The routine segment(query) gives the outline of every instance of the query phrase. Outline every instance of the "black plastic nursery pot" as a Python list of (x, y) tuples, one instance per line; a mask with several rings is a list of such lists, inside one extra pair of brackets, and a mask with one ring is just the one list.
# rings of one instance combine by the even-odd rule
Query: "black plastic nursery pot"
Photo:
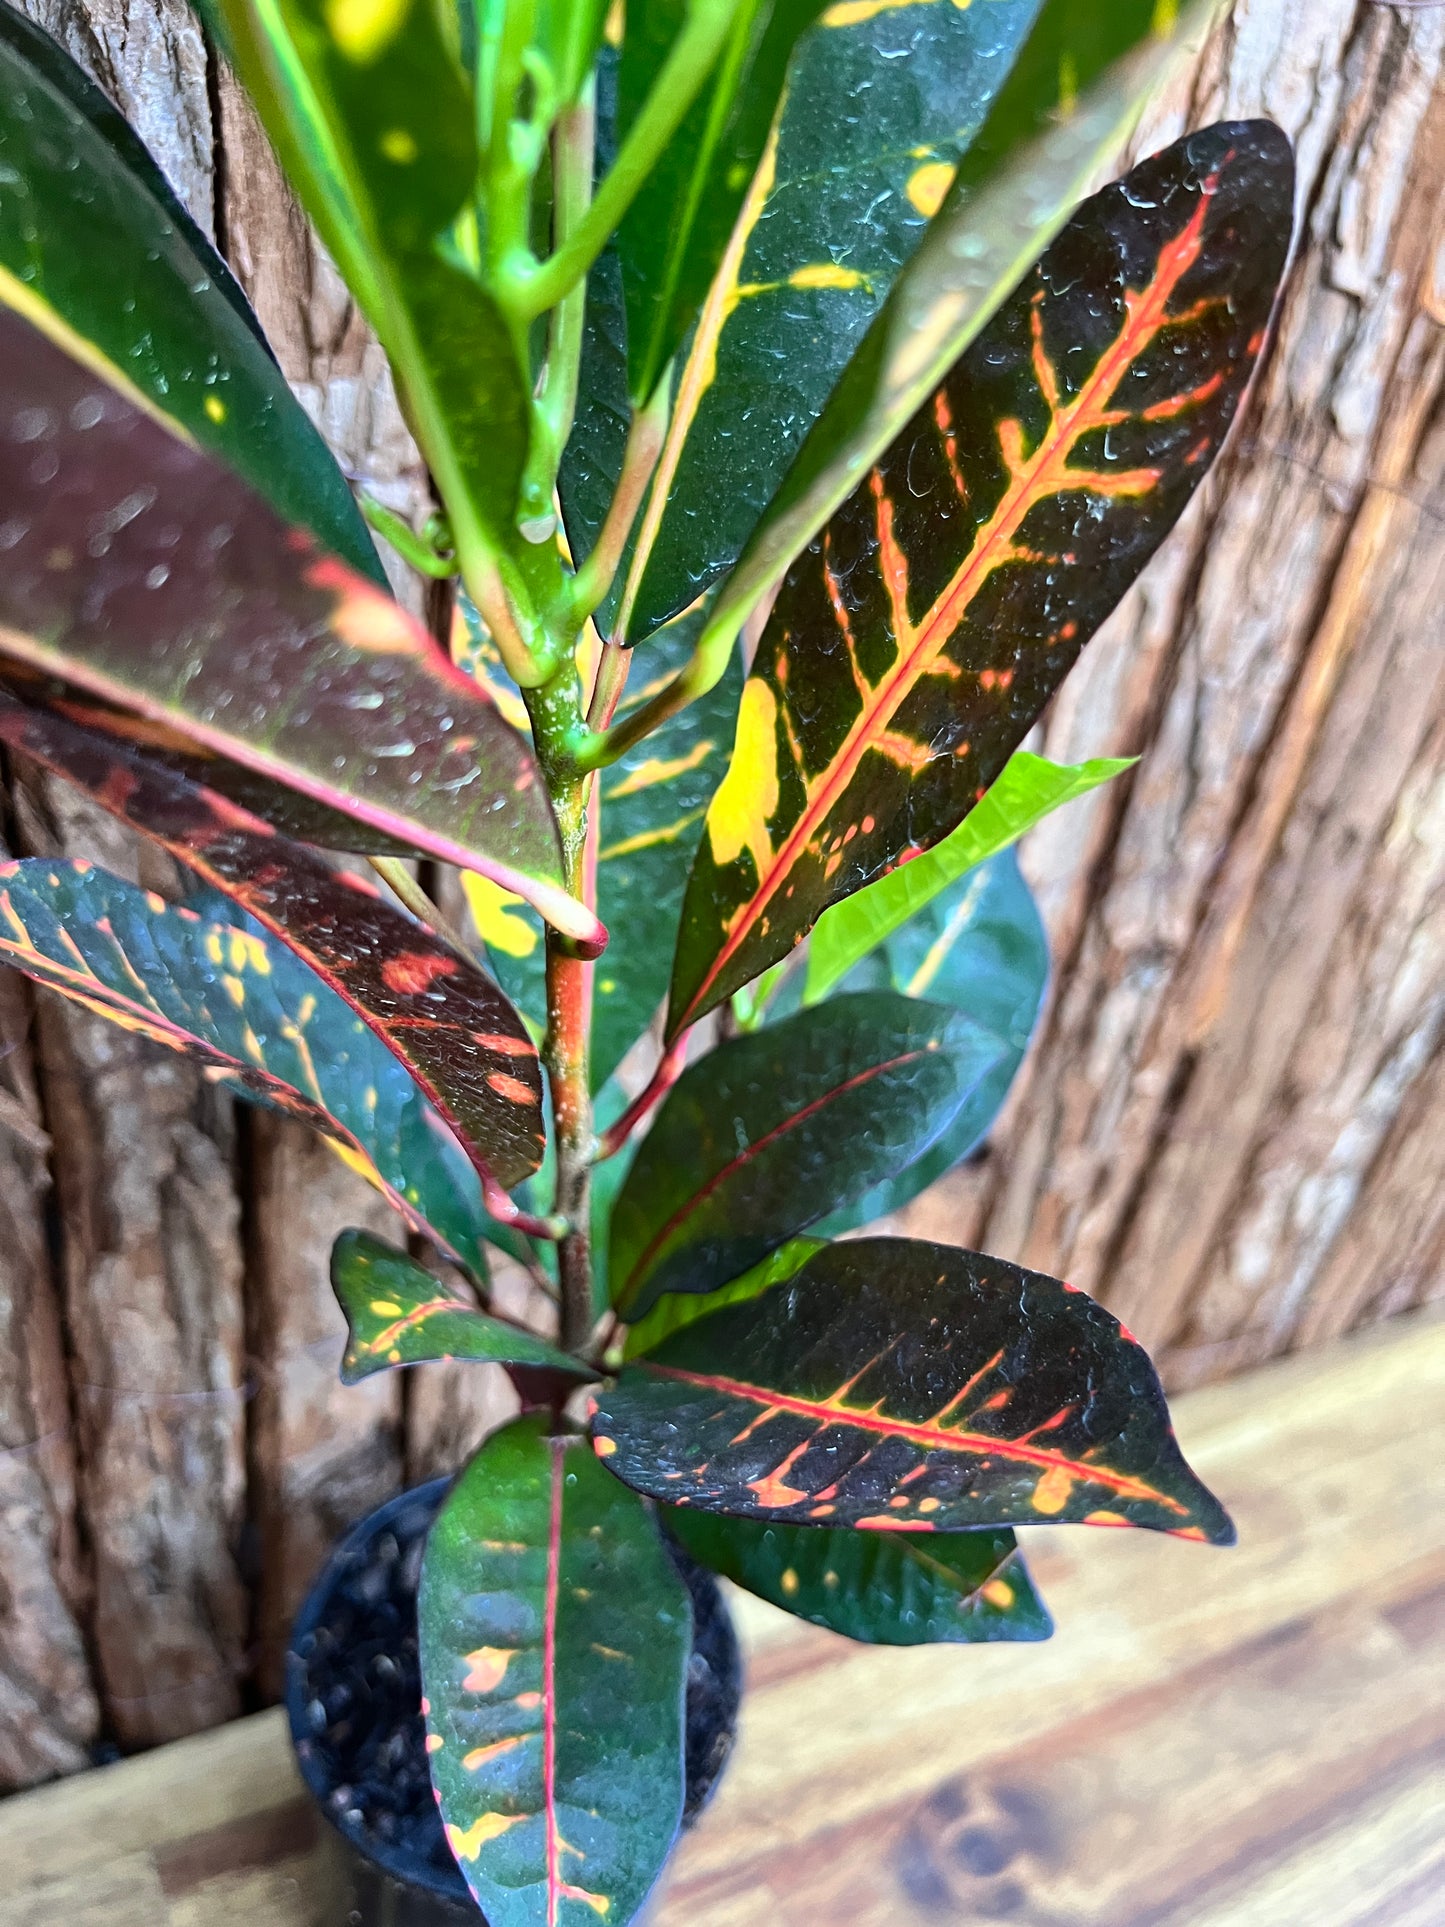
[[(329, 1824), (322, 1829), (325, 1866), (322, 1927), (477, 1927), (483, 1918), (448, 1848), (430, 1786), (421, 1701), (415, 1602), (425, 1538), (451, 1482), (443, 1478), (396, 1497), (361, 1522), (339, 1543), (297, 1617), (287, 1658), (286, 1701), (293, 1744), (303, 1779)], [(713, 1576), (671, 1547), (693, 1601), (694, 1638), (688, 1678), (684, 1828), (695, 1822), (718, 1782), (734, 1739), (741, 1692), (741, 1660), (732, 1621)]]

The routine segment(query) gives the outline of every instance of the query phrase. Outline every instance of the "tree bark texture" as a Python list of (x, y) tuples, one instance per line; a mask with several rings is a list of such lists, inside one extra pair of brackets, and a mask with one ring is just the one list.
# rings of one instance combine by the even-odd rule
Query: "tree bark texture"
[[(1140, 148), (1222, 115), (1270, 114), (1300, 149), (1300, 234), (1273, 345), (1226, 456), (1179, 530), (1083, 660), (1039, 732), (1049, 755), (1138, 754), (1132, 773), (1035, 832), (1024, 851), (1055, 945), (1051, 999), (1023, 1077), (986, 1151), (905, 1213), (907, 1230), (995, 1250), (1094, 1290), (1157, 1349), (1174, 1384), (1204, 1379), (1398, 1311), (1442, 1290), (1445, 1105), (1445, 414), (1445, 9), (1344, 0), (1242, 0), (1151, 124)], [(75, 1769), (98, 1743), (136, 1747), (218, 1721), (278, 1689), (288, 1619), (334, 1534), (401, 1483), (447, 1469), (512, 1406), (505, 1380), (449, 1367), (340, 1389), (341, 1321), (326, 1286), (326, 1251), (343, 1224), (386, 1225), (374, 1193), (294, 1123), (229, 1107), (193, 1068), (7, 977), (0, 1008), (0, 1788)], [(428, 487), (377, 348), (286, 191), (257, 123), (180, 0), (22, 0), (111, 93), (237, 270), (296, 389), (352, 476), (403, 515), (424, 510)], [(163, 889), (170, 875), (109, 822), (33, 772), (12, 770), (7, 838), (18, 851), (81, 853)], [(420, 614), (428, 599), (399, 569), (398, 592)]]

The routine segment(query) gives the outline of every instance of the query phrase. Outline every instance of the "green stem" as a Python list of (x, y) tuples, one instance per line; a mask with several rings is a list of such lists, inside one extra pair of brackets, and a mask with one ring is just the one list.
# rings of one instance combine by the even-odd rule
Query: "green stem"
[(573, 580), (570, 605), (578, 621), (592, 614), (610, 590), (634, 522), (658, 460), (667, 430), (670, 407), (670, 382), (665, 372), (649, 404), (633, 416), (618, 481), (594, 546)]
[(717, 0), (693, 0), (686, 20), (618, 154), (579, 226), (542, 265), (528, 269), (514, 261), (510, 304), (523, 316), (534, 316), (553, 308), (594, 263), (689, 111), (731, 31), (736, 5)]
[(579, 729), (571, 740), (572, 760), (578, 769), (589, 771), (609, 766), (698, 698), (708, 693), (724, 675), (741, 622), (740, 618), (704, 631), (691, 658), (671, 683), (622, 722), (604, 731)]
[[(541, 1049), (551, 1092), (556, 1166), (555, 1215), (567, 1223), (557, 1247), (560, 1294), (559, 1342), (576, 1351), (586, 1345), (593, 1323), (590, 1235), (590, 1169), (595, 1147), (591, 1098), (589, 1056), (594, 965), (577, 956), (573, 943), (549, 926), (546, 933), (547, 1032)], [(567, 889), (590, 905), (595, 901), (595, 840), (590, 838), (587, 807), (590, 779), (573, 766), (567, 745), (582, 728), (582, 692), (575, 666), (569, 663), (544, 689), (526, 692), (539, 758), (560, 831)]]
[(413, 569), (434, 579), (448, 579), (459, 573), (455, 555), (444, 555), (428, 541), (424, 534), (417, 534), (405, 520), (364, 492), (357, 497), (364, 519)]

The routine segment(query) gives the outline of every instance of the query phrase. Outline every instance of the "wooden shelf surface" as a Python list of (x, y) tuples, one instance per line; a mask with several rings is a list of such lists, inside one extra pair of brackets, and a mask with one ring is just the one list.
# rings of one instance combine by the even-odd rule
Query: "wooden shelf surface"
[[(734, 1594), (750, 1665), (741, 1741), (721, 1794), (668, 1873), (650, 1927), (1445, 1927), (1445, 1318), (1417, 1314), (1324, 1352), (1292, 1359), (1179, 1400), (1178, 1427), (1189, 1456), (1237, 1517), (1242, 1544), (1227, 1553), (1138, 1532), (1029, 1531), (1029, 1558), (1059, 1627), (1047, 1645), (886, 1649), (858, 1647)], [(289, 1759), (281, 1716), (275, 1711), (0, 1804), (0, 1927), (316, 1927), (315, 1826)]]

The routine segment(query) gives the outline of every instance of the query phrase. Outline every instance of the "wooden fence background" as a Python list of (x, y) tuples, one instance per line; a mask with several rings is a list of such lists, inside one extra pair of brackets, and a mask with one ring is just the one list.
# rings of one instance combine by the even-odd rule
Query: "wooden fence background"
[[(1016, 1097), (987, 1151), (910, 1210), (909, 1227), (1060, 1272), (1101, 1296), (1159, 1351), (1170, 1383), (1189, 1384), (1383, 1317), (1440, 1293), (1445, 1241), (1445, 617), (1445, 96), (1445, 8), (1353, 0), (1241, 0), (1192, 73), (1152, 118), (1144, 146), (1221, 115), (1270, 114), (1299, 145), (1301, 230), (1276, 344), (1228, 454), (1180, 531), (1086, 657), (1049, 718), (1043, 747), (1056, 756), (1140, 753), (1133, 775), (1034, 834), (1025, 852), (1056, 946), (1053, 1001)], [(288, 1617), (334, 1533), (406, 1480), (449, 1467), (506, 1405), (486, 1372), (394, 1375), (343, 1392), (324, 1260), (336, 1229), (386, 1218), (370, 1191), (291, 1123), (232, 1108), (189, 1066), (0, 972), (0, 1787), (15, 1787), (222, 1721), (274, 1693)], [(116, 99), (236, 267), (287, 370), (349, 469), (396, 509), (415, 509), (425, 487), (377, 351), (286, 194), (257, 126), (181, 0), (24, 0)], [(165, 871), (104, 819), (31, 771), (8, 771), (4, 839), (22, 854), (69, 850), (163, 886)]]

